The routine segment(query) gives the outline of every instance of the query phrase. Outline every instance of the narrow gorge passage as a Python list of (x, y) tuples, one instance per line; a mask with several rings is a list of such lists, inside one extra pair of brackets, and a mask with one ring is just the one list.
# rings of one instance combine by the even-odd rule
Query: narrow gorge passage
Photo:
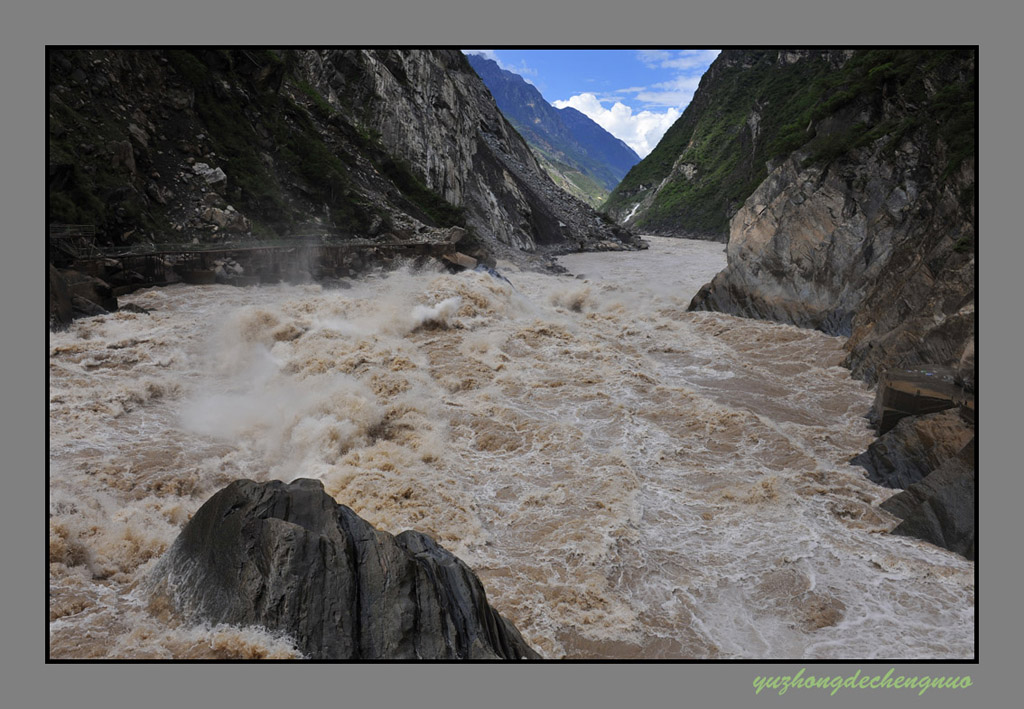
[(897, 521), (876, 506), (894, 491), (876, 486), (848, 462), (874, 438), (864, 418), (873, 394), (842, 367), (843, 341), (816, 331), (686, 309), (695, 291), (726, 264), (722, 243), (648, 237), (649, 251), (563, 256), (560, 263), (583, 279), (527, 272), (499, 263), (512, 285), (477, 272), (401, 271), (353, 281), (349, 289), (320, 286), (178, 286), (140, 291), (122, 300), (149, 309), (79, 320), (50, 339), (50, 636), (52, 657), (294, 657), (291, 641), (253, 628), (184, 627), (142, 593), (145, 576), (197, 507), (231, 479), (319, 478), (329, 493), (378, 528), (395, 533), (410, 528), (429, 533), (479, 573), (491, 603), (547, 658), (959, 658), (973, 655), (974, 563), (923, 542), (885, 534)]

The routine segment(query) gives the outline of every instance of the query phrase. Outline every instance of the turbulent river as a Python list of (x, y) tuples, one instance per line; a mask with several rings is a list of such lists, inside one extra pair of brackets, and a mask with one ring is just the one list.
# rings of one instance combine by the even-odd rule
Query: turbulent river
[(120, 300), (151, 310), (150, 314), (123, 312), (81, 320), (49, 338), (50, 651), (53, 658), (252, 658), (297, 656), (290, 640), (256, 628), (186, 626), (145, 595), (146, 574), (207, 497), (234, 479), (319, 478), (329, 493), (383, 531), (419, 530), (433, 536), (477, 571), (492, 603), (547, 658), (965, 658), (974, 652), (974, 564), (920, 541), (886, 534), (897, 521), (876, 506), (895, 491), (876, 486), (847, 461), (873, 440), (864, 417), (872, 392), (840, 366), (844, 341), (822, 333), (713, 313), (687, 313), (688, 300), (726, 263), (722, 244), (650, 237), (648, 252), (574, 255), (559, 259), (577, 278), (525, 272), (499, 264), (511, 284), (479, 272), (399, 271), (356, 280), (349, 286), (177, 286), (144, 290)]

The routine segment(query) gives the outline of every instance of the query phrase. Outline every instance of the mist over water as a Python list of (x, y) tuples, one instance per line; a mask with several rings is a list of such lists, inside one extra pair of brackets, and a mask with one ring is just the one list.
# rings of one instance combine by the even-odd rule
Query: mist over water
[(143, 591), (146, 575), (201, 503), (232, 479), (319, 478), (329, 493), (380, 529), (395, 533), (411, 528), (431, 534), (478, 572), (492, 604), (547, 658), (959, 658), (973, 655), (974, 563), (924, 542), (885, 534), (897, 521), (876, 505), (894, 492), (873, 484), (847, 462), (873, 440), (864, 418), (873, 394), (841, 367), (843, 340), (792, 327), (685, 309), (696, 290), (726, 264), (723, 244), (651, 237), (646, 253), (568, 255), (560, 263), (586, 279), (530, 273), (499, 265), (514, 287), (481, 272), (401, 271), (354, 282), (349, 290), (306, 286), (177, 286), (138, 292), (122, 299), (152, 310), (150, 315), (123, 312), (75, 322), (70, 330), (50, 335), (50, 636), (52, 657), (260, 658), (297, 656), (290, 640), (256, 628), (184, 626)]

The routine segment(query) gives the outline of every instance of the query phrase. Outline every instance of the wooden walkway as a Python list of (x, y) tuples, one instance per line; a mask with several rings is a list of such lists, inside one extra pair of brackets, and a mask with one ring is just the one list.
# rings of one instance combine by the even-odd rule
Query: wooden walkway
[(272, 282), (305, 272), (315, 277), (341, 275), (361, 270), (366, 264), (377, 262), (387, 263), (398, 257), (442, 256), (455, 253), (455, 246), (465, 233), (462, 229), (453, 229), (442, 238), (425, 238), (376, 240), (321, 234), (304, 234), (268, 240), (244, 239), (203, 244), (183, 242), (143, 243), (125, 247), (100, 247), (95, 243), (96, 229), (88, 225), (51, 225), (49, 245), (74, 260), (83, 270), (103, 279), (109, 270), (133, 272), (146, 282), (161, 283), (167, 280), (166, 275), (171, 268), (188, 282), (201, 283), (214, 282), (219, 261), (234, 261), (242, 265), (246, 281)]
[(99, 246), (96, 242), (97, 230), (94, 225), (52, 224), (49, 229), (50, 243), (76, 259), (82, 261), (150, 256), (175, 256), (189, 258), (227, 256), (234, 254), (322, 248), (354, 251), (377, 250), (388, 252), (425, 249), (441, 253), (451, 251), (463, 233), (454, 233), (446, 240), (433, 239), (377, 240), (361, 238), (349, 238), (327, 234), (305, 234), (269, 239), (243, 239), (231, 241), (206, 242), (201, 244), (180, 241), (159, 243), (146, 242), (125, 246)]
[(883, 374), (878, 383), (875, 402), (879, 436), (891, 430), (899, 420), (908, 415), (921, 415), (959, 407), (964, 417), (973, 420), (975, 408), (975, 397), (954, 382), (954, 369), (947, 367), (932, 367), (922, 366), (915, 368), (891, 370)]

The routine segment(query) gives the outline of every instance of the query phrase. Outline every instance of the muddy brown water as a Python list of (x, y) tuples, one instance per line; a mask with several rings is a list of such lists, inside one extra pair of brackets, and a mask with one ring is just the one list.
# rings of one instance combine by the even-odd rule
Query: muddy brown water
[(177, 286), (144, 290), (121, 299), (152, 310), (83, 319), (50, 338), (50, 650), (54, 658), (267, 658), (296, 656), (291, 640), (257, 628), (186, 626), (145, 594), (146, 575), (196, 508), (231, 479), (319, 478), (334, 497), (384, 531), (413, 528), (432, 535), (477, 571), (493, 604), (547, 658), (965, 658), (973, 655), (974, 563), (922, 542), (886, 534), (897, 521), (876, 506), (895, 491), (876, 486), (846, 462), (873, 440), (865, 419), (873, 394), (841, 367), (843, 341), (817, 332), (719, 314), (686, 312), (690, 297), (726, 263), (722, 244), (651, 237), (648, 252), (564, 256), (560, 263), (583, 278), (527, 273), (501, 264), (513, 286), (482, 273), (397, 272), (354, 282), (350, 289), (305, 286)]

